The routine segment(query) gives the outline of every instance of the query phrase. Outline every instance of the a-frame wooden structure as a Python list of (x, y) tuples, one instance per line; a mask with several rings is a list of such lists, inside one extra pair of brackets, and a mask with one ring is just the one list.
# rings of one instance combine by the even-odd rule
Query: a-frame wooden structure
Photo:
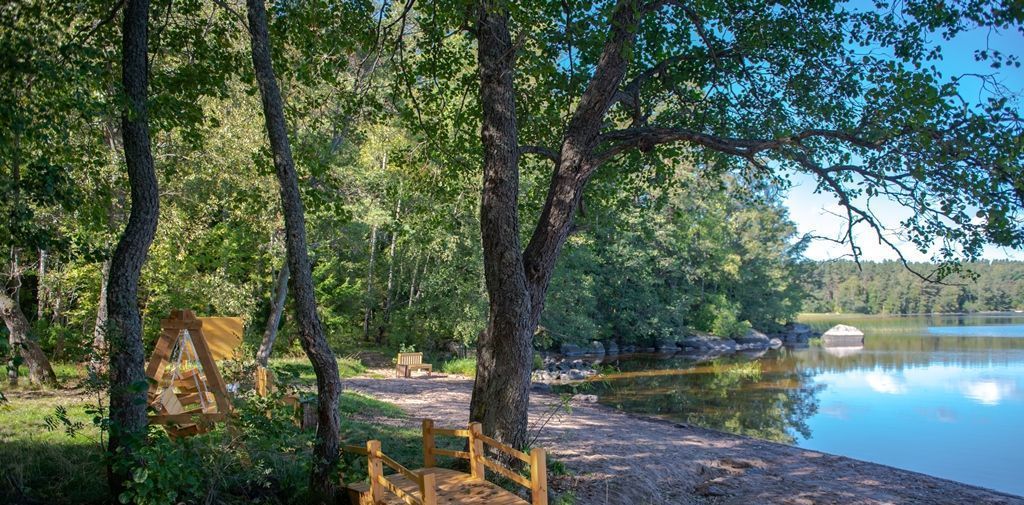
[(149, 416), (149, 423), (163, 425), (172, 436), (187, 436), (208, 431), (215, 422), (224, 420), (230, 413), (231, 405), (225, 384), (216, 365), (215, 359), (203, 330), (205, 318), (197, 318), (190, 310), (173, 310), (169, 318), (161, 320), (161, 333), (146, 369), (146, 375), (150, 380), (149, 403), (157, 413)]

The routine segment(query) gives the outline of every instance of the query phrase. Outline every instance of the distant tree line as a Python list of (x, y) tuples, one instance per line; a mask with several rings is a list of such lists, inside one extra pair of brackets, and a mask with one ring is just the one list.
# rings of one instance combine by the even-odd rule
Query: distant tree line
[[(804, 312), (827, 312), (877, 314), (949, 313), (956, 312), (1003, 311), (1024, 309), (1024, 261), (1009, 261), (974, 262), (965, 265), (965, 273), (948, 278), (941, 284), (924, 281), (897, 261), (861, 263), (860, 268), (853, 261), (830, 261), (817, 264), (807, 282), (808, 294), (803, 306)], [(912, 270), (926, 272), (935, 266), (923, 263), (909, 265)]]

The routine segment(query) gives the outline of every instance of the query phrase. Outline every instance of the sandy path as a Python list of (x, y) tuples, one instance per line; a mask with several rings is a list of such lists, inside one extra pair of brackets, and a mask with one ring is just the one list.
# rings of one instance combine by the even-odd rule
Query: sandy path
[[(548, 448), (555, 458), (564, 462), (575, 476), (552, 484), (557, 488), (572, 488), (580, 504), (788, 504), (798, 505), (823, 504), (1005, 504), (1024, 505), (1023, 498), (895, 468), (669, 422), (621, 413), (601, 405), (573, 403), (571, 414), (560, 410), (540, 433), (538, 445)], [(455, 377), (416, 378), (412, 379), (358, 377), (345, 380), (346, 389), (361, 392), (398, 405), (409, 413), (408, 425), (418, 427), (420, 418), (431, 417), (444, 426), (463, 426), (467, 421), (472, 380)], [(533, 393), (531, 397), (531, 431), (546, 417), (559, 402), (555, 395)]]

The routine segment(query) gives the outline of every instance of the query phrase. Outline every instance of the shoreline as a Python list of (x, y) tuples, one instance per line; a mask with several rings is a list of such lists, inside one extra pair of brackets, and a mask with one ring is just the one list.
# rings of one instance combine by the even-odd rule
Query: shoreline
[[(552, 476), (552, 488), (574, 493), (578, 504), (779, 504), (805, 505), (836, 504), (1001, 504), (1024, 505), (1024, 497), (894, 467), (713, 430), (641, 414), (620, 411), (603, 405), (572, 400), (570, 413), (562, 409), (551, 415), (561, 402), (559, 395), (530, 391), (530, 425), (532, 438), (536, 427), (546, 422), (545, 428), (536, 438), (536, 445), (544, 447), (575, 475), (562, 477)], [(472, 379), (454, 376), (408, 379), (371, 377), (365, 375), (345, 380), (345, 388), (396, 404), (408, 413), (408, 428), (417, 427), (421, 418), (428, 417), (447, 427), (466, 424)]]

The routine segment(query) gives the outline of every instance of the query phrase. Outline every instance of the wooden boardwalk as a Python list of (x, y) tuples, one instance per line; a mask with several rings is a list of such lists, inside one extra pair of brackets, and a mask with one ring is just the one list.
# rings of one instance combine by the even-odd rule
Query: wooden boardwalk
[[(409, 470), (382, 452), (379, 440), (370, 440), (365, 447), (346, 446), (341, 450), (367, 457), (368, 482), (347, 485), (351, 503), (362, 505), (400, 504), (417, 505), (459, 504), (464, 505), (547, 505), (546, 452), (536, 447), (528, 454), (505, 445), (482, 434), (480, 423), (471, 423), (467, 429), (446, 429), (434, 428), (432, 420), (426, 419), (422, 421), (424, 468)], [(527, 501), (501, 487), (485, 480), (489, 470), (531, 491), (531, 501)], [(435, 466), (436, 456), (441, 456), (469, 460), (470, 474)], [(437, 448), (434, 441), (436, 436), (467, 438), (468, 451), (457, 451)], [(517, 473), (488, 456), (488, 451), (501, 457), (518, 459), (529, 466), (530, 478)], [(385, 476), (383, 472), (384, 465), (396, 472)]]

